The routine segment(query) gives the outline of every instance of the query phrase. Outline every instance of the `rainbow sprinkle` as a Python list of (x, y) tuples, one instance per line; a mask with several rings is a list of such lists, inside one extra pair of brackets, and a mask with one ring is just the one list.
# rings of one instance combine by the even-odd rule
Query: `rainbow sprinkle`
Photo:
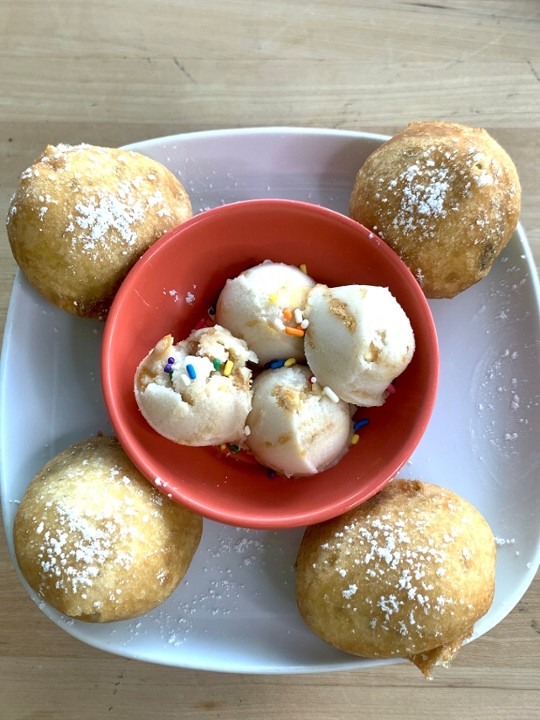
[(219, 371), (221, 366), (221, 360), (220, 360), (216, 358), (213, 362), (213, 366), (216, 371)]
[(290, 367), (295, 364), (297, 363), (296, 358), (292, 357), (291, 357), (284, 361), (284, 366), (286, 367)]
[(315, 384), (317, 382), (317, 378), (313, 375), (312, 374), (309, 378), (309, 382), (312, 384)]
[(173, 357), (169, 357), (167, 363), (164, 368), (164, 372), (170, 374), (168, 375), (172, 375), (172, 367), (175, 362), (175, 358)]
[(269, 367), (269, 368), (273, 369), (277, 369), (280, 368), (284, 366), (286, 361), (284, 360), (275, 360), (270, 362)]
[(353, 424), (353, 428), (355, 431), (369, 424), (369, 420), (366, 418), (364, 418), (357, 421)]
[(224, 368), (223, 373), (225, 377), (229, 377), (231, 374), (233, 367), (234, 364), (232, 360), (228, 359), (225, 364)]
[(356, 445), (359, 441), (359, 435), (355, 433), (355, 434), (352, 435), (350, 443), (352, 445)]
[(291, 327), (285, 327), (285, 333), (292, 336), (303, 337), (305, 333), (303, 329), (299, 328)]
[(283, 311), (283, 315), (285, 319), (289, 321), (290, 320), (292, 319), (293, 315), (290, 309), (286, 308)]
[(195, 367), (190, 363), (189, 362), (186, 366), (186, 370), (190, 379), (193, 380), (197, 377)]
[(389, 394), (393, 394), (397, 391), (396, 390), (395, 386), (391, 383), (386, 389), (386, 393), (387, 391)]
[(339, 402), (339, 398), (335, 392), (328, 386), (324, 386), (323, 391), (323, 392), (332, 402), (337, 403)]
[(306, 264), (300, 264), (299, 268), (301, 271), (302, 272), (307, 275), (307, 268)]
[(230, 446), (229, 447), (232, 452), (236, 454), (240, 452), (240, 447), (237, 445), (233, 443), (232, 443), (228, 445)]

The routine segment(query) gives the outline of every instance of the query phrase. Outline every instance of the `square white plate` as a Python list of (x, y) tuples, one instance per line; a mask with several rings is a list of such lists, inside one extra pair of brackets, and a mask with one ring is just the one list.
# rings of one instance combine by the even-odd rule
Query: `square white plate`
[[(452, 300), (430, 301), (440, 340), (441, 363), (440, 388), (435, 410), (426, 434), (400, 476), (420, 479), (449, 487), (473, 503), (486, 517), (498, 539), (496, 595), (489, 613), (476, 624), (476, 638), (502, 620), (523, 595), (535, 575), (540, 559), (540, 322), (538, 278), (524, 232), (519, 227), (487, 278)], [(247, 673), (290, 673), (360, 668), (388, 663), (349, 656), (325, 645), (304, 626), (295, 605), (293, 564), (302, 531), (249, 531), (206, 521), (201, 545), (183, 583), (163, 605), (139, 619), (104, 625), (93, 625), (67, 619), (41, 602), (29, 588), (29, 594), (55, 623), (86, 643), (120, 655), (174, 666)], [(13, 558), (12, 528), (17, 506), (32, 477), (47, 460), (70, 444), (99, 432), (112, 432), (102, 399), (99, 369), (102, 324), (73, 317), (42, 300), (18, 273), (15, 279), (5, 333), (0, 382), (0, 486), (7, 541)], [(167, 165), (181, 180), (191, 196), (194, 213), (233, 201), (263, 197), (299, 199), (326, 206), (346, 214), (355, 172), (385, 136), (328, 130), (265, 128), (206, 132), (162, 138), (129, 146)]]

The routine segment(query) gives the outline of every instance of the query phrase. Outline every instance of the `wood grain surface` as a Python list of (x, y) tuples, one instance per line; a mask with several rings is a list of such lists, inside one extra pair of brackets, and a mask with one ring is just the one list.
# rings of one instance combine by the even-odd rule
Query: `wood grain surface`
[[(226, 4), (215, 0), (52, 0), (3, 2), (0, 23), (0, 213), (3, 217), (20, 174), (48, 143), (89, 143), (114, 146), (163, 135), (203, 129), (254, 126), (310, 126), (393, 133), (412, 119), (439, 118), (485, 127), (506, 148), (518, 166), (523, 192), (522, 222), (538, 264), (540, 260), (540, 7), (538, 0), (441, 0), (434, 2), (327, 0), (230, 0)], [(49, 621), (28, 597), (17, 579), (3, 539), (0, 546), (0, 717), (4, 720), (194, 718), (294, 718), (298, 720), (373, 718), (455, 718), (532, 720), (540, 717), (540, 580), (538, 576), (516, 608), (491, 632), (462, 650), (451, 667), (429, 683), (408, 663), (375, 670), (292, 676), (241, 676), (159, 667), (106, 654), (76, 641)], [(0, 238), (0, 327), (4, 325), (15, 267), (3, 229)]]

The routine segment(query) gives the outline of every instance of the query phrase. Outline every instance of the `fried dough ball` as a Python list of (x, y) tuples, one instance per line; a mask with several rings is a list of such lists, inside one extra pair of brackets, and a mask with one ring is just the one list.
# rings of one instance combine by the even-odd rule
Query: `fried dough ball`
[(350, 199), (350, 216), (374, 231), (396, 251), (417, 278), (428, 298), (451, 298), (486, 276), (516, 228), (520, 211), (521, 190), (516, 168), (509, 156), (485, 130), (442, 121), (413, 122), (374, 151), (358, 171)]
[(348, 653), (373, 658), (407, 657), (429, 678), (434, 665), (448, 663), (466, 639), (472, 635), (475, 622), (487, 612), (493, 600), (495, 571), (495, 539), (487, 522), (473, 506), (453, 492), (431, 484), (404, 480), (394, 480), (378, 494), (359, 507), (335, 519), (307, 528), (298, 553), (297, 562), (296, 596), (300, 612), (307, 625), (327, 643)]
[(45, 298), (64, 310), (82, 317), (104, 317), (120, 284), (136, 260), (167, 231), (190, 217), (192, 213), (189, 197), (179, 180), (163, 165), (138, 153), (124, 150), (82, 144), (75, 146), (62, 144), (57, 146), (48, 146), (42, 154), (21, 176), (7, 213), (7, 233), (14, 257), (26, 278)]
[(127, 457), (115, 437), (98, 436), (69, 447), (46, 464), (29, 485), (17, 512), (14, 528), (14, 545), (20, 570), (31, 587), (52, 606), (66, 615), (79, 620), (100, 623), (136, 617), (162, 603), (175, 589), (187, 571), (200, 541), (202, 530), (201, 517), (159, 493), (139, 472)]

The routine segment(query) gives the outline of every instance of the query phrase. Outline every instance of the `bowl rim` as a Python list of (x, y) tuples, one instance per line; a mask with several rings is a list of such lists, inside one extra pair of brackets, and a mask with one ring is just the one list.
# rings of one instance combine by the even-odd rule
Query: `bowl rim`
[[(169, 230), (162, 236), (138, 259), (125, 278), (115, 296), (106, 319), (102, 342), (100, 361), (102, 391), (106, 409), (116, 436), (129, 458), (148, 481), (174, 501), (182, 504), (206, 518), (232, 526), (257, 529), (284, 529), (310, 525), (336, 517), (358, 506), (377, 493), (395, 477), (412, 455), (427, 429), (435, 404), (439, 380), (440, 364), (439, 346), (434, 319), (427, 299), (411, 270), (393, 249), (373, 232), (350, 217), (328, 207), (304, 201), (281, 198), (258, 198), (231, 202), (205, 210)], [(256, 209), (262, 207), (268, 207), (314, 213), (345, 225), (350, 229), (359, 226), (376, 241), (380, 252), (408, 279), (407, 283), (422, 311), (424, 330), (428, 337), (431, 357), (425, 382), (425, 395), (428, 401), (423, 403), (421, 410), (414, 418), (415, 432), (405, 445), (406, 452), (400, 452), (396, 462), (389, 464), (384, 472), (368, 493), (364, 492), (360, 501), (346, 497), (337, 497), (334, 501), (304, 512), (264, 516), (260, 512), (256, 515), (243, 512), (224, 511), (214, 505), (195, 499), (181, 484), (175, 485), (167, 484), (166, 489), (160, 486), (157, 474), (141, 455), (136, 443), (132, 442), (124, 429), (125, 423), (117, 408), (115, 392), (109, 371), (111, 354), (114, 343), (114, 332), (127, 293), (143, 273), (153, 257), (196, 225), (210, 221), (217, 216), (228, 216), (232, 212)]]

